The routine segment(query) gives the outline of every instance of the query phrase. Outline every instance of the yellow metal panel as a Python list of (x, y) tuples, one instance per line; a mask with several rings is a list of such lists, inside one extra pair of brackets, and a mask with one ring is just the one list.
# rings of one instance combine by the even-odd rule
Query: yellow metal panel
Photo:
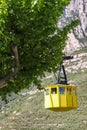
[(72, 100), (73, 102), (72, 98), (73, 99), (72, 96), (73, 95), (67, 95), (67, 107), (73, 107), (73, 106)]
[(58, 107), (56, 108), (49, 108), (49, 110), (57, 112), (62, 111), (60, 112), (67, 111), (71, 110), (71, 108), (65, 107)]
[(59, 101), (60, 99), (60, 107), (67, 107), (67, 102), (66, 95), (65, 94), (62, 94), (58, 97), (60, 97)]
[(52, 106), (50, 98), (50, 95), (46, 95), (48, 96), (45, 96), (45, 105), (44, 103), (45, 107), (46, 108), (52, 107)]
[(73, 95), (73, 107), (76, 108), (78, 107), (77, 96)]
[(68, 95), (69, 105), (69, 107), (73, 107), (73, 103), (72, 100), (73, 102), (72, 96), (73, 95)]
[(58, 99), (59, 95), (57, 94), (51, 94), (51, 99), (52, 107), (59, 107), (59, 97)]
[[(45, 108), (49, 108), (52, 107), (51, 97), (50, 96), (50, 92), (51, 90), (50, 89), (52, 88), (46, 87), (44, 93), (44, 104)], [(48, 94), (47, 92), (46, 94), (46, 90), (49, 90)]]

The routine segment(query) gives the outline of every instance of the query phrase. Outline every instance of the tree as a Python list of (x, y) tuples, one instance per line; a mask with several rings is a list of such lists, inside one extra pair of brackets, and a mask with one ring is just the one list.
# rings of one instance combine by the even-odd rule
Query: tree
[(1, 0), (0, 5), (0, 94), (5, 95), (8, 93), (15, 92), (15, 93), (20, 91), (20, 90), (24, 88), (28, 88), (29, 86), (32, 82), (38, 86), (40, 86), (40, 81), (41, 77), (43, 77), (46, 71), (47, 72), (56, 71), (62, 59), (63, 54), (62, 51), (65, 45), (65, 42), (67, 38), (67, 34), (70, 30), (72, 28), (78, 23), (73, 21), (72, 20), (71, 24), (65, 27), (61, 30), (58, 28), (57, 23), (66, 5), (69, 4), (69, 0)]

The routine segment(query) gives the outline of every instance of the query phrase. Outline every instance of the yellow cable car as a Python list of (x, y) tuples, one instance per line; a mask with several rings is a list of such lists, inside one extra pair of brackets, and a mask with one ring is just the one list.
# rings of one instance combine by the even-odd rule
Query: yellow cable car
[(44, 90), (45, 90), (44, 92), (45, 98), (44, 96), (45, 100), (44, 98), (45, 102), (45, 108), (55, 111), (66, 111), (77, 108), (78, 105), (77, 100), (77, 88), (76, 86), (72, 86), (60, 84), (55, 84), (57, 85), (47, 86), (46, 86)]
[[(58, 78), (58, 80), (57, 84), (53, 85), (47, 86), (44, 87), (44, 102), (45, 108), (46, 108), (53, 111), (68, 111), (74, 109), (76, 109), (78, 107), (77, 96), (77, 87), (75, 86), (71, 86), (67, 84), (67, 79), (64, 67), (64, 65), (62, 65), (59, 71)], [(61, 70), (63, 72), (64, 76), (65, 77), (62, 77), (63, 80), (61, 80)]]

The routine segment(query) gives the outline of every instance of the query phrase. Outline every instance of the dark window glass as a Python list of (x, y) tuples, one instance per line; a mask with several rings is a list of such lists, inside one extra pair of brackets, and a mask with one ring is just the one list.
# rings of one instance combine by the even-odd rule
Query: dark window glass
[(69, 94), (69, 89), (67, 87), (67, 94)]
[(71, 94), (71, 87), (69, 90), (69, 94)]
[(75, 89), (72, 89), (72, 94), (75, 95)]
[(65, 88), (64, 87), (60, 87), (59, 89), (59, 93), (62, 94), (66, 93), (65, 92)]
[(57, 88), (52, 88), (51, 91), (52, 94), (57, 94)]

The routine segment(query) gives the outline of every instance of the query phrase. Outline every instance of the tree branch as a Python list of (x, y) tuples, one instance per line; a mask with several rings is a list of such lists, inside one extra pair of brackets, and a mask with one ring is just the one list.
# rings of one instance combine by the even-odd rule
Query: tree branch
[(11, 72), (3, 77), (0, 81), (0, 88), (6, 87), (7, 84), (5, 83), (10, 80), (11, 80), (16, 76), (18, 72), (19, 62), (19, 58), (18, 49), (17, 45), (12, 44), (11, 47), (12, 53), (14, 57), (14, 68), (12, 68), (12, 72)]

